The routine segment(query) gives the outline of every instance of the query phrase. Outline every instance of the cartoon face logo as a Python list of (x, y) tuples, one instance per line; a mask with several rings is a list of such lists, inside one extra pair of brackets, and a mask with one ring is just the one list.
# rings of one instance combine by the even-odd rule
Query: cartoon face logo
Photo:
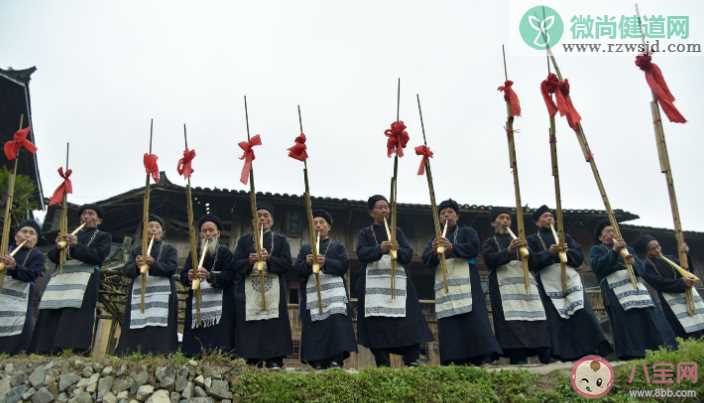
[(615, 376), (613, 368), (607, 360), (599, 356), (591, 355), (582, 358), (574, 363), (571, 372), (571, 385), (574, 391), (579, 395), (585, 398), (590, 399), (600, 398), (607, 395), (612, 388)]

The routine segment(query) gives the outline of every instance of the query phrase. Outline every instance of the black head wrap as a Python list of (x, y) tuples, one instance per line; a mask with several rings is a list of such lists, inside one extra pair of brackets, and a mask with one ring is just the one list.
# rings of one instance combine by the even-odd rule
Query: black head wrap
[(378, 201), (383, 200), (387, 202), (388, 204), (388, 201), (386, 197), (382, 195), (377, 194), (372, 196), (368, 199), (368, 208), (369, 210), (373, 210), (375, 205)]
[(317, 210), (313, 210), (313, 218), (320, 217), (324, 219), (328, 224), (328, 225), (332, 226), (333, 222), (332, 216), (331, 215), (328, 211), (321, 209), (315, 209)]

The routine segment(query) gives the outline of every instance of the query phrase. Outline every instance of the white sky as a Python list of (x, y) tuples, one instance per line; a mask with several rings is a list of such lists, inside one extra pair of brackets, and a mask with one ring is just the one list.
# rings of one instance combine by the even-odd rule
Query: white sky
[[(76, 203), (100, 200), (144, 184), (142, 154), (147, 150), (149, 118), (155, 117), (155, 152), (172, 182), (182, 183), (174, 168), (183, 148), (181, 124), (188, 123), (190, 144), (197, 150), (193, 183), (197, 186), (244, 189), (238, 180), (242, 164), (236, 143), (246, 138), (241, 95), (248, 94), (252, 132), (262, 134), (264, 145), (256, 149), (255, 173), (258, 190), (302, 194), (302, 165), (285, 154), (298, 132), (296, 106), (300, 102), (309, 146), (312, 194), (365, 200), (372, 193), (387, 193), (393, 160), (386, 158), (384, 131), (395, 117), (395, 78), (402, 78), (401, 117), (409, 127), (411, 142), (400, 164), (399, 201), (428, 203), (426, 179), (415, 175), (420, 160), (411, 149), (422, 142), (414, 94), (421, 93), (429, 142), (436, 155), (432, 162), (438, 199), (451, 197), (468, 204), (514, 205), (513, 190), (504, 130), (505, 104), (496, 87), (503, 82), (501, 43), (507, 44), (509, 72), (522, 103), (524, 116), (516, 121), (519, 165), (524, 205), (554, 204), (547, 132), (547, 115), (538, 87), (546, 75), (545, 58), (516, 39), (519, 16), (540, 2), (446, 1), (175, 1), (3, 0), (0, 4), (0, 67), (39, 67), (30, 84), (41, 175), (47, 197), (59, 182), (55, 170), (63, 163), (65, 142), (70, 141), (75, 194), (69, 198)], [(659, 171), (648, 102), (650, 95), (642, 72), (633, 64), (634, 54), (558, 55), (559, 66), (572, 85), (572, 95), (614, 207), (640, 214), (637, 224), (672, 227), (664, 176)], [(688, 123), (684, 125), (665, 124), (684, 229), (703, 231), (701, 164), (704, 128), (700, 94), (704, 93), (704, 59), (703, 55), (659, 54), (655, 56)], [(588, 164), (584, 162), (574, 135), (562, 118), (557, 125), (564, 208), (603, 208)], [(697, 0), (639, 2), (642, 14), (689, 15), (691, 42), (704, 43), (704, 6)], [(632, 15), (633, 2), (549, 2), (567, 20), (574, 14)]]

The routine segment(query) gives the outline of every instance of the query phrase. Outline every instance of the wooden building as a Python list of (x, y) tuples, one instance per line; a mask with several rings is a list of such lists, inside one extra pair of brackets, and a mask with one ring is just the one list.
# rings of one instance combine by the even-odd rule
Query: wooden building
[[(32, 114), (29, 87), (29, 83), (32, 74), (36, 71), (36, 66), (25, 69), (15, 70), (10, 68), (6, 69), (0, 69), (0, 114), (0, 141), (3, 145), (7, 141), (12, 139), (13, 134), (18, 130), (21, 116), (23, 115), (23, 127), (32, 124)], [(31, 155), (23, 151), (18, 164), (18, 174), (29, 177), (33, 180), (36, 189), (33, 199), (42, 211), (45, 205), (43, 190), (38, 168), (37, 154)], [(12, 171), (12, 164), (7, 161), (4, 153), (0, 152), (0, 164)], [(33, 129), (28, 136), (29, 140), (36, 144), (36, 137)], [(31, 217), (31, 211), (27, 211), (27, 217)]]

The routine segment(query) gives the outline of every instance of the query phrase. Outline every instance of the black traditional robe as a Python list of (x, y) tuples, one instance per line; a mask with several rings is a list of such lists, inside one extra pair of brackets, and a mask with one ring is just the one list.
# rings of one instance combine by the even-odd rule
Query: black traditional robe
[[(27, 248), (23, 247), (14, 257), (17, 265), (13, 270), (7, 270), (0, 275), (5, 275), (19, 281), (30, 284), (28, 295), (28, 302), (25, 322), (21, 334), (13, 336), (0, 337), (0, 353), (11, 354), (18, 354), (27, 351), (30, 345), (33, 326), (32, 327), (33, 319), (31, 313), (30, 301), (34, 288), (35, 281), (38, 277), (43, 275), (45, 260), (44, 254), (37, 248)], [(8, 250), (12, 251), (16, 247), (11, 244)]]
[[(583, 290), (584, 307), (566, 319), (560, 316), (546, 293), (540, 274), (542, 270), (553, 264), (559, 263), (559, 256), (552, 256), (548, 250), (555, 242), (551, 229), (542, 229), (527, 238), (528, 245), (532, 256), (531, 263), (532, 269), (536, 274), (539, 290), (547, 316), (551, 342), (551, 352), (553, 357), (562, 361), (573, 361), (590, 354), (595, 354), (606, 357), (612, 350), (604, 334), (592, 309), (590, 300)], [(567, 266), (577, 269), (583, 262), (584, 258), (581, 247), (569, 234), (565, 234), (567, 249)]]
[[(358, 337), (359, 343), (371, 349), (391, 349), (416, 346), (426, 342), (432, 341), (433, 337), (423, 315), (414, 284), (409, 273), (407, 275), (406, 316), (402, 318), (384, 317), (364, 317), (366, 275), (360, 275), (357, 285), (359, 292), (358, 318)], [(361, 267), (362, 272), (366, 274), (366, 269), (369, 264), (380, 260), (383, 255), (379, 245), (387, 239), (384, 225), (374, 225), (364, 228), (359, 232), (356, 251)], [(399, 248), (397, 252), (397, 260), (400, 265), (407, 265), (412, 261), (413, 251), (401, 228), (397, 228), (397, 240)]]
[[(657, 306), (624, 310), (613, 291), (609, 286), (606, 278), (609, 274), (621, 270), (626, 270), (622, 256), (613, 251), (613, 249), (602, 244), (592, 246), (590, 253), (590, 265), (599, 280), (613, 334), (615, 351), (619, 358), (624, 359), (641, 358), (645, 356), (645, 350), (656, 350), (661, 346), (676, 348), (673, 332), (662, 316), (662, 313)], [(638, 278), (642, 270), (642, 264), (639, 258), (634, 258), (634, 272)], [(630, 253), (635, 257), (634, 251), (629, 247)]]
[[(491, 328), (479, 273), (476, 263), (476, 259), (479, 254), (480, 242), (478, 234), (473, 228), (465, 226), (457, 226), (448, 229), (447, 239), (453, 244), (452, 252), (446, 252), (446, 258), (453, 258), (466, 261), (471, 283), (472, 295), (472, 312), (438, 319), (438, 329), (440, 358), (442, 364), (471, 362), (477, 364), (482, 362), (495, 360), (502, 352)], [(423, 252), (423, 261), (425, 265), (436, 270), (440, 270), (438, 257), (432, 247), (433, 237), (426, 246)]]
[[(99, 269), (90, 275), (81, 308), (41, 309), (32, 340), (31, 350), (36, 353), (45, 354), (59, 353), (66, 349), (72, 350), (77, 353), (85, 353), (90, 351), (93, 339), (98, 293), (100, 282), (100, 273)], [(75, 259), (83, 263), (99, 268), (110, 253), (112, 239), (110, 234), (96, 229), (84, 229), (77, 234), (77, 244), (69, 247), (68, 254), (68, 259)], [(59, 260), (59, 250), (54, 246), (48, 253), (49, 259), (58, 266)], [(93, 238), (89, 246), (86, 244)]]
[[(689, 338), (697, 338), (704, 337), (704, 330), (697, 331), (692, 333), (686, 333), (662, 294), (664, 293), (681, 294), (686, 292), (687, 288), (680, 274), (677, 272), (662, 259), (645, 257), (644, 262), (644, 269), (641, 276), (657, 291), (663, 312), (676, 337)], [(692, 260), (688, 258), (690, 271), (694, 271)], [(672, 260), (679, 265), (679, 259), (671, 256), (667, 256)]]
[[(164, 277), (169, 279), (171, 291), (168, 302), (168, 323), (166, 327), (150, 326), (138, 329), (130, 329), (131, 317), (131, 308), (129, 302), (126, 306), (123, 319), (120, 339), (117, 349), (117, 354), (123, 355), (133, 352), (139, 352), (143, 354), (167, 354), (175, 352), (178, 346), (177, 325), (177, 296), (173, 276), (178, 270), (177, 250), (172, 246), (161, 241), (154, 241), (150, 255), (156, 260), (149, 270), (149, 276)], [(142, 255), (142, 247), (140, 245), (132, 249), (129, 260), (123, 269), (124, 274), (133, 280), (129, 288), (127, 301), (131, 301), (131, 297), (134, 287), (140, 287), (140, 273), (135, 261), (136, 256)]]
[(237, 349), (238, 355), (251, 361), (274, 360), (279, 360), (289, 355), (293, 350), (288, 309), (288, 291), (287, 276), (292, 267), (290, 248), (288, 241), (284, 235), (270, 231), (264, 232), (263, 245), (269, 254), (269, 258), (267, 262), (269, 275), (275, 275), (279, 277), (279, 290), (280, 294), (278, 318), (265, 320), (246, 321), (245, 285), (246, 277), (253, 271), (253, 265), (249, 263), (249, 253), (256, 253), (255, 245), (251, 234), (243, 235), (238, 241), (234, 256), (234, 265), (237, 276), (236, 303)]
[[(299, 297), (299, 311), (302, 323), (301, 350), (301, 362), (314, 364), (319, 363), (323, 365), (330, 361), (336, 361), (341, 365), (343, 360), (349, 356), (351, 352), (357, 352), (357, 347), (352, 321), (352, 313), (348, 303), (347, 310), (347, 315), (333, 314), (323, 320), (312, 322), (310, 312), (306, 307), (307, 302), (306, 285), (309, 278), (312, 274), (312, 267), (306, 263), (306, 256), (311, 253), (311, 246), (306, 244), (300, 250), (293, 268), (300, 278)], [(320, 241), (320, 253), (326, 257), (325, 265), (321, 267), (321, 272), (330, 275), (339, 276), (346, 285), (344, 277), (348, 269), (348, 261), (344, 244), (326, 239)]]
[[(489, 277), (489, 287), (495, 335), (505, 355), (519, 361), (533, 355), (538, 355), (543, 361), (548, 357), (550, 345), (550, 335), (547, 320), (529, 321), (517, 320), (509, 321), (505, 320), (496, 270), (513, 260), (520, 260), (517, 249), (514, 253), (509, 253), (508, 248), (512, 238), (507, 234), (495, 234), (484, 241), (481, 253), (490, 272)], [(501, 247), (497, 248), (497, 242)]]
[[(180, 281), (189, 291), (186, 303), (184, 330), (182, 342), (182, 351), (185, 355), (194, 356), (217, 351), (226, 354), (233, 354), (236, 334), (234, 321), (236, 309), (234, 301), (234, 282), (235, 274), (233, 268), (233, 256), (226, 246), (218, 244), (217, 251), (214, 255), (206, 254), (202, 267), (209, 271), (211, 278), (208, 282), (213, 288), (222, 289), (222, 314), (220, 320), (217, 324), (207, 327), (192, 327), (194, 295), (191, 286), (191, 282), (188, 278), (188, 273), (192, 268), (192, 261), (190, 252), (186, 258), (183, 269), (180, 275)], [(201, 252), (200, 246), (197, 252), (200, 258)], [(201, 284), (206, 281), (202, 280)]]

